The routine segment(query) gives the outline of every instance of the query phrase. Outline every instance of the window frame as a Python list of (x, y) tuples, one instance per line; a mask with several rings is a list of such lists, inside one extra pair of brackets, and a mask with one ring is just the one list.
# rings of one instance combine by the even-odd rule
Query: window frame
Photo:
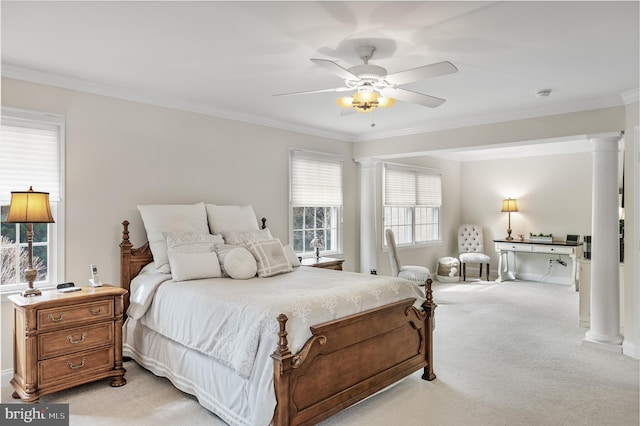
[[(383, 162), (382, 190), (382, 239), (384, 249), (387, 249), (388, 245), (386, 239), (385, 230), (389, 228), (393, 229), (396, 236), (396, 244), (398, 248), (404, 248), (426, 246), (442, 243), (442, 172), (436, 169), (388, 162)], [(420, 175), (437, 176), (439, 187), (439, 203), (433, 204), (418, 204), (418, 202), (405, 204), (387, 204), (387, 174), (389, 169), (403, 173)], [(436, 224), (437, 238), (416, 241), (416, 228), (419, 226), (427, 226)], [(423, 224), (417, 223), (417, 210), (422, 208), (435, 210), (433, 214), (437, 216), (437, 223), (427, 223)], [(388, 210), (393, 208), (404, 209), (405, 223), (388, 223)], [(400, 228), (405, 228), (404, 234), (398, 235), (397, 230)], [(418, 189), (415, 189), (415, 198), (418, 199)]]
[[(47, 289), (54, 288), (57, 283), (61, 282), (64, 275), (64, 231), (65, 227), (64, 212), (65, 166), (65, 118), (61, 115), (37, 111), (2, 106), (1, 111), (2, 124), (6, 121), (19, 122), (28, 124), (53, 126), (57, 128), (58, 138), (58, 183), (59, 198), (50, 199), (50, 209), (55, 222), (48, 224), (48, 266), (46, 279), (34, 282), (34, 287), (40, 289)], [(27, 281), (14, 284), (0, 284), (0, 294), (2, 301), (6, 301), (8, 295), (19, 293), (26, 287)], [(0, 193), (0, 206), (10, 206), (10, 193)], [(38, 183), (33, 184), (35, 191), (40, 189)], [(26, 190), (29, 188), (16, 188), (12, 191)], [(19, 246), (26, 246), (26, 242), (22, 243), (18, 242)], [(25, 173), (30, 172), (25, 169)]]
[[(332, 250), (320, 249), (321, 256), (328, 255), (339, 255), (343, 253), (343, 232), (344, 180), (344, 158), (342, 155), (326, 153), (295, 148), (290, 148), (289, 153), (289, 241), (295, 251), (294, 238), (294, 208), (329, 208), (333, 209), (333, 215), (332, 219), (335, 224), (335, 233), (336, 235), (334, 239), (335, 245)], [(340, 167), (340, 204), (324, 204), (320, 203), (300, 204), (294, 203), (293, 177), (293, 163), (295, 157), (303, 158), (323, 162), (339, 163)], [(315, 257), (315, 251), (306, 251), (302, 252), (296, 251), (296, 255), (304, 258)]]

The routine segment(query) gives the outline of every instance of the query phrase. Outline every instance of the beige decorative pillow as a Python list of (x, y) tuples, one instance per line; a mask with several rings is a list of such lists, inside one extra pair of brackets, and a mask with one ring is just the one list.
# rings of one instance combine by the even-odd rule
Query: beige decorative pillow
[(257, 268), (257, 264), (255, 259), (251, 253), (244, 247), (235, 247), (231, 249), (226, 249), (219, 251), (220, 255), (220, 264), (224, 272), (224, 275), (233, 279), (249, 279), (256, 276)]
[(266, 240), (273, 239), (269, 229), (265, 227), (265, 229), (254, 230), (248, 231), (231, 231), (223, 232), (222, 235), (226, 244), (233, 245), (237, 245), (244, 244), (252, 240)]
[(204, 233), (195, 233), (165, 232), (163, 235), (166, 241), (168, 257), (172, 278), (176, 281), (182, 281), (200, 279), (222, 277), (218, 256), (215, 251), (216, 244), (220, 244), (224, 241), (221, 236)]
[(247, 248), (255, 258), (257, 262), (257, 268), (258, 276), (263, 278), (293, 271), (290, 262), (284, 252), (282, 244), (277, 238), (269, 240), (249, 241), (247, 244)]
[(294, 268), (300, 266), (301, 266), (300, 260), (293, 248), (290, 244), (286, 244), (288, 245), (284, 245), (284, 251), (289, 261)]
[(174, 281), (184, 281), (211, 278), (217, 278), (222, 276), (219, 261), (216, 252), (184, 253), (169, 249), (168, 252), (169, 263), (171, 268), (171, 275)]

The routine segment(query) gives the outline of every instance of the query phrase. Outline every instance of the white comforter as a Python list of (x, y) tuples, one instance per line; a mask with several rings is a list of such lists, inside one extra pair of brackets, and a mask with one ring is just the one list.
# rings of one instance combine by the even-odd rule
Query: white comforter
[(304, 267), (299, 267), (290, 273), (268, 278), (256, 278), (248, 280), (235, 280), (223, 278), (177, 282), (172, 281), (170, 275), (155, 273), (139, 275), (131, 284), (131, 304), (127, 314), (149, 328), (176, 342), (207, 355), (232, 369), (243, 378), (249, 378), (254, 367), (259, 345), (269, 345), (270, 352), (276, 349), (278, 325), (276, 318), (282, 313), (288, 316), (287, 330), (290, 350), (295, 354), (310, 336), (310, 326), (406, 298), (416, 298), (416, 305), (421, 305), (424, 300), (423, 289), (408, 281), (395, 278)]

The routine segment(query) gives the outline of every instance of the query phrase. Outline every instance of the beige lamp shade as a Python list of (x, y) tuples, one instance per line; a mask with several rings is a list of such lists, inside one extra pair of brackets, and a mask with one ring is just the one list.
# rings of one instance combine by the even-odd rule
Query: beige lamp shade
[(31, 186), (28, 191), (22, 192), (11, 192), (11, 202), (6, 221), (8, 223), (52, 223), (54, 222), (50, 208), (49, 197), (49, 193), (45, 192), (34, 192)]
[(507, 198), (509, 199), (504, 199), (502, 204), (502, 208), (501, 212), (516, 212), (518, 211), (517, 200), (515, 199)]

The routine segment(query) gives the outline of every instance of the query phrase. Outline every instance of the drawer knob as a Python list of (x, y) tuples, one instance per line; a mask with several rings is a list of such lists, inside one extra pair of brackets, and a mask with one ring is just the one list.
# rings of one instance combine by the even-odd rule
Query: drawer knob
[(80, 339), (78, 340), (74, 340), (73, 336), (69, 335), (67, 337), (68, 341), (72, 344), (78, 344), (84, 341), (87, 336), (87, 332), (83, 332)]
[(84, 366), (86, 361), (86, 357), (83, 357), (81, 363), (81, 364), (74, 365), (71, 361), (68, 361), (67, 363), (69, 368), (72, 369), (76, 369), (80, 368)]
[(58, 318), (55, 318), (53, 314), (48, 314), (48, 319), (49, 319), (54, 322), (58, 322), (63, 320), (64, 312), (62, 312)]
[(93, 315), (100, 315), (102, 312), (102, 307), (99, 307), (97, 310), (92, 308), (89, 308), (89, 312)]

